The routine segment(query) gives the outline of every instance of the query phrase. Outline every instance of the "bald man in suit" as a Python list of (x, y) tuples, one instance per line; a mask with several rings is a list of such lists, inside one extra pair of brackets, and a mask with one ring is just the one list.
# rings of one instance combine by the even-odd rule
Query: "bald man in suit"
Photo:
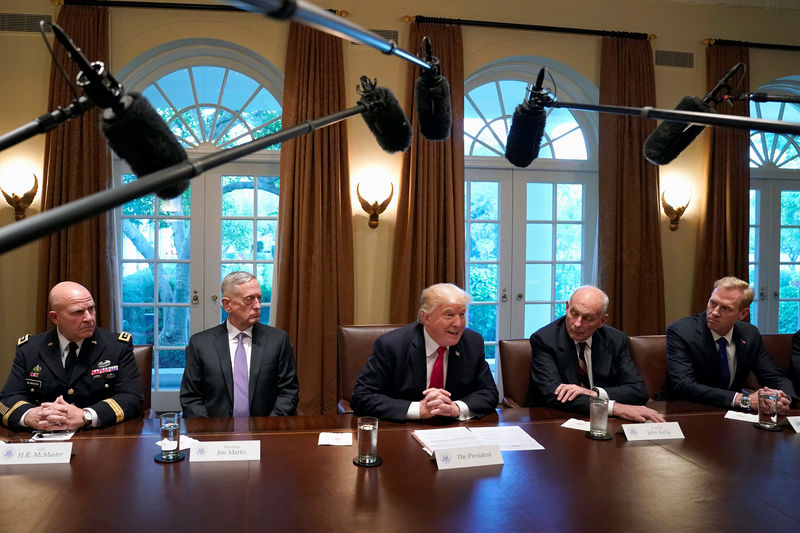
[(180, 401), (185, 417), (230, 417), (295, 415), (298, 402), (298, 384), (292, 347), (287, 332), (259, 323), (262, 293), (257, 279), (251, 273), (239, 271), (227, 275), (222, 283), (222, 306), (230, 314), (224, 323), (192, 336), (186, 349), (186, 365), (180, 391)]

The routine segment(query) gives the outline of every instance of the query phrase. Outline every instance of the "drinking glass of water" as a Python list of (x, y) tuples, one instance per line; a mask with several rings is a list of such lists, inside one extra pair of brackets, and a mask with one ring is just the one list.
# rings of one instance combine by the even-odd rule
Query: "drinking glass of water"
[(181, 414), (178, 412), (171, 412), (160, 415), (161, 439), (161, 453), (156, 456), (156, 460), (160, 462), (174, 462), (183, 459), (184, 455), (180, 450), (180, 418)]
[(359, 417), (357, 420), (357, 442), (358, 450), (357, 455), (352, 461), (359, 466), (377, 466), (382, 463), (382, 459), (377, 454), (378, 423), (378, 419), (374, 417)]

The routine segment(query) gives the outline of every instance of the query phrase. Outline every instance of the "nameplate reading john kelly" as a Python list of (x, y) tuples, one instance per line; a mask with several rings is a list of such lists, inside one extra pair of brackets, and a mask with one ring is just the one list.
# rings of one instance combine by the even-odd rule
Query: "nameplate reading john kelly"
[(260, 441), (254, 440), (249, 441), (201, 441), (191, 448), (190, 458), (190, 462), (233, 461), (260, 461)]
[(792, 428), (794, 429), (796, 433), (800, 433), (800, 416), (789, 416), (791, 417), (787, 417), (787, 419)]
[(0, 443), (0, 465), (43, 464), (69, 463), (71, 456), (72, 442), (55, 442), (53, 443), (24, 443), (4, 444)]
[(485, 445), (483, 446), (476, 446), (452, 448), (436, 449), (434, 454), (439, 470), (447, 469), (504, 464), (499, 445)]
[(661, 423), (622, 424), (622, 428), (628, 441), (651, 440), (681, 439), (685, 438), (679, 425), (678, 422), (665, 422)]

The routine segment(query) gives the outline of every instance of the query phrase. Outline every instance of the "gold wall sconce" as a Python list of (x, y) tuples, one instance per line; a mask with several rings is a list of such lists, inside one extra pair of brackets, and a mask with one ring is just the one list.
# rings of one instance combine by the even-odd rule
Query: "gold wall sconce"
[(15, 220), (18, 221), (25, 218), (25, 211), (32, 203), (38, 190), (38, 179), (35, 174), (33, 174), (34, 180), (33, 187), (29, 190), (21, 195), (18, 195), (16, 190), (12, 190), (11, 194), (8, 193), (0, 187), (0, 190), (5, 198), (7, 203), (15, 209)]
[(378, 228), (379, 220), (379, 215), (383, 213), (390, 203), (393, 196), (393, 184), (390, 183), (390, 192), (388, 197), (381, 202), (375, 201), (371, 203), (362, 197), (360, 193), (360, 183), (359, 183), (356, 190), (358, 198), (362, 208), (369, 216), (368, 226), (373, 229)]
[(661, 193), (661, 203), (663, 210), (669, 221), (669, 228), (673, 231), (677, 230), (680, 218), (685, 212), (691, 200), (691, 193), (689, 190), (683, 198), (676, 198), (674, 194), (667, 200), (667, 192), (666, 190)]

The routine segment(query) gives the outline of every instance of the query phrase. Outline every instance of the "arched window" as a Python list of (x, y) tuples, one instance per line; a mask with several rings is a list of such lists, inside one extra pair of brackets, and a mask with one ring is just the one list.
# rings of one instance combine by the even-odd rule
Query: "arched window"
[(593, 279), (595, 254), (597, 187), (597, 119), (593, 114), (559, 108), (548, 108), (545, 129), (538, 157), (527, 169), (514, 168), (504, 157), (506, 141), (515, 107), (526, 99), (541, 67), (546, 65), (550, 73), (544, 86), (555, 89), (560, 100), (597, 103), (597, 89), (574, 69), (549, 58), (527, 57), (509, 58), (491, 63), (467, 77), (465, 84), (464, 127), (466, 182), (466, 257), (468, 290), (474, 298), (469, 311), (469, 325), (483, 335), (487, 345), (487, 358), (493, 366), (497, 339), (526, 337), (565, 312), (564, 302), (575, 288)]
[[(750, 137), (750, 167), (751, 171), (749, 277), (757, 296), (751, 307), (751, 321), (766, 333), (794, 333), (800, 326), (800, 136), (752, 131)], [(781, 102), (750, 102), (751, 117), (800, 123), (800, 104)], [(800, 76), (792, 76), (773, 81), (759, 88), (757, 92), (793, 97), (800, 102)]]
[[(219, 323), (226, 317), (218, 299), (221, 277), (234, 270), (244, 270), (257, 274), (263, 293), (262, 322), (269, 323), (271, 307), (279, 190), (279, 144), (209, 171), (194, 180), (180, 198), (163, 200), (151, 195), (128, 203), (117, 211), (120, 315), (123, 329), (133, 334), (135, 344), (154, 344), (153, 406), (157, 409), (177, 408), (177, 393), (184, 368), (184, 349), (191, 334)], [(248, 50), (224, 41), (190, 40), (170, 43), (142, 55), (121, 71), (119, 77), (128, 90), (140, 91), (153, 105), (192, 159), (235, 146), (281, 130), (282, 75), (271, 64)], [(135, 179), (124, 161), (114, 158), (114, 172), (119, 183)]]

